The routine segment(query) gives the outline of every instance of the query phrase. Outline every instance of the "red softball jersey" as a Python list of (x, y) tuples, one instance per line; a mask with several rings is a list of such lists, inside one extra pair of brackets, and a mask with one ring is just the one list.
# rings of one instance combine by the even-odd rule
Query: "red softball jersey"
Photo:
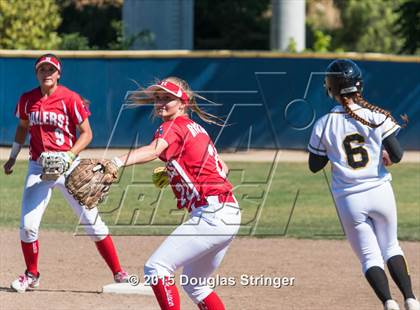
[(17, 105), (15, 114), (20, 119), (25, 120), (29, 120), (30, 148), (30, 159), (37, 160), (42, 152), (49, 151), (69, 151), (77, 139), (76, 132), (76, 126), (82, 123), (90, 114), (87, 108), (84, 104), (79, 94), (76, 93), (63, 86), (59, 85), (55, 91), (49, 97), (43, 97), (39, 87), (25, 93), (21, 96)]
[(208, 134), (203, 127), (193, 121), (187, 116), (179, 116), (176, 119), (162, 123), (154, 135), (154, 139), (160, 138), (165, 140), (169, 146), (159, 157), (166, 165), (170, 179), (170, 184), (177, 199), (177, 207), (190, 209), (193, 206), (197, 207), (206, 204), (205, 197), (212, 196), (228, 195), (232, 190), (232, 186), (222, 168), (217, 151)]

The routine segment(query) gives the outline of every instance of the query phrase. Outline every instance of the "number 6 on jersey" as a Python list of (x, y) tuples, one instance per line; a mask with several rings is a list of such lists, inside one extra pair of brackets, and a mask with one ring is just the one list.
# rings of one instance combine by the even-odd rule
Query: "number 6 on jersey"
[[(347, 135), (343, 141), (343, 144), (347, 159), (348, 165), (354, 169), (357, 169), (365, 167), (369, 161), (369, 157), (367, 149), (362, 146), (365, 142), (365, 138), (361, 135), (357, 133), (353, 133), (355, 134)], [(356, 147), (352, 147), (352, 143), (354, 144), (356, 143), (360, 145)]]

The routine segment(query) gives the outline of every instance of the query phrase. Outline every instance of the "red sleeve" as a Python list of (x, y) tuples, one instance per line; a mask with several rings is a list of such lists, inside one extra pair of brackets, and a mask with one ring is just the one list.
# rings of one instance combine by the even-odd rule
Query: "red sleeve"
[(76, 95), (72, 96), (69, 102), (69, 108), (71, 120), (74, 124), (81, 124), (89, 115), (89, 113), (82, 99), (79, 95), (75, 94)]
[(15, 110), (15, 114), (17, 118), (24, 120), (28, 120), (28, 117), (26, 109), (27, 108), (28, 100), (26, 97), (27, 96), (22, 95), (19, 100), (16, 106)]
[(168, 143), (168, 147), (165, 151), (165, 156), (167, 160), (178, 155), (182, 147), (182, 133), (179, 127), (172, 121), (168, 121), (163, 123), (156, 131), (154, 135), (154, 139), (160, 138), (164, 140)]

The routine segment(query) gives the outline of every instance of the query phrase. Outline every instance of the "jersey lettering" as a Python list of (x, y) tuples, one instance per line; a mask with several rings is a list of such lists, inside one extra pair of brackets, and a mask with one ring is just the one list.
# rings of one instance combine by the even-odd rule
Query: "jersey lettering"
[(58, 119), (57, 126), (61, 128), (63, 128), (64, 124), (64, 119), (65, 119), (64, 115), (60, 114), (58, 114), (57, 119)]
[(204, 128), (198, 124), (196, 123), (190, 123), (192, 124), (188, 124), (187, 127), (193, 136), (194, 137), (195, 137), (200, 133), (204, 133), (202, 134), (208, 135)]
[(77, 125), (82, 123), (89, 115), (80, 99), (79, 95), (64, 87), (59, 85), (52, 95), (48, 96), (47, 98), (43, 98), (39, 87), (35, 88), (21, 96), (16, 108), (16, 116), (29, 122), (30, 146), (31, 160), (37, 160), (40, 154), (45, 151), (68, 151), (76, 141)]
[(34, 111), (36, 112), (30, 112), (29, 115), (29, 124), (30, 126), (39, 125), (50, 125), (58, 127), (63, 128), (64, 124), (64, 120), (66, 120), (66, 127), (68, 123), (68, 117), (63, 115), (64, 114), (58, 114), (54, 112), (47, 111), (43, 111), (42, 114), (38, 111)]

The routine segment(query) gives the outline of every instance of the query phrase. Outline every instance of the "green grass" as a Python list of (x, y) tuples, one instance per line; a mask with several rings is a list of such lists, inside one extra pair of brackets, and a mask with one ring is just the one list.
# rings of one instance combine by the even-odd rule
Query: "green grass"
[[(231, 170), (230, 179), (235, 186), (235, 194), (239, 201), (242, 209), (242, 220), (243, 226), (240, 231), (240, 235), (269, 236), (284, 236), (302, 238), (344, 238), (324, 174), (321, 172), (314, 175), (308, 171), (306, 163), (280, 163), (275, 167), (268, 163), (244, 163), (236, 162), (229, 164)], [(161, 193), (150, 184), (151, 169), (158, 165), (154, 164), (130, 167), (125, 170), (119, 183), (114, 185), (107, 200), (100, 208), (102, 217), (114, 234), (131, 235), (143, 234), (163, 235), (168, 234), (188, 216), (185, 212), (176, 210), (174, 198), (169, 188)], [(420, 240), (420, 185), (420, 164), (401, 164), (391, 168), (393, 184), (398, 206), (399, 238), (405, 240)], [(19, 227), (20, 204), (27, 163), (18, 161), (14, 174), (10, 176), (0, 175), (0, 199), (1, 203), (0, 214), (0, 227)], [(42, 229), (55, 229), (83, 233), (83, 228), (78, 225), (77, 219), (58, 191), (55, 191), (42, 221)]]

